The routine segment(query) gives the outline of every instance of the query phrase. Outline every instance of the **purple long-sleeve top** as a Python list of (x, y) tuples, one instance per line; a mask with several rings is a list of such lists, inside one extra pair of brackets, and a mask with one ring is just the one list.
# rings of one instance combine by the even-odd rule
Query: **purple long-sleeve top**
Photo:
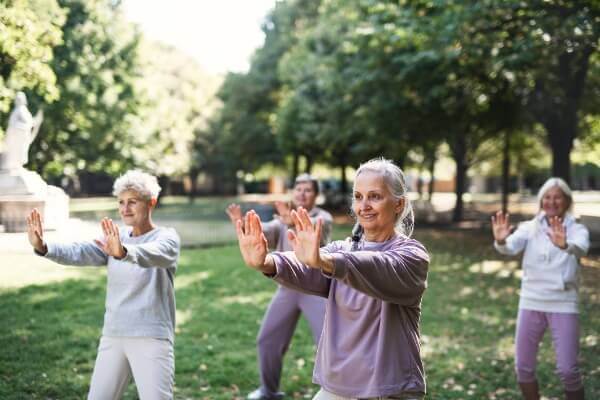
[(409, 393), (425, 394), (424, 371), (420, 355), (419, 326), (422, 296), (426, 288), (429, 257), (423, 245), (417, 241), (397, 234), (390, 240), (383, 242), (361, 241), (354, 251), (350, 240), (332, 242), (321, 250), (333, 256), (334, 270), (330, 276), (299, 262), (292, 252), (272, 253), (276, 267), (275, 280), (285, 286), (307, 293), (328, 298), (324, 326), (318, 347), (313, 377), (313, 381), (328, 391), (343, 396), (356, 398), (375, 397)]

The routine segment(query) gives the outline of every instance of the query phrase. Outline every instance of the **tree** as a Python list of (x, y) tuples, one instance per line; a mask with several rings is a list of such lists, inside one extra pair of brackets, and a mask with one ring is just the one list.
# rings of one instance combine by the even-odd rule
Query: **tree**
[(57, 99), (59, 91), (56, 85), (56, 76), (52, 68), (53, 48), (62, 42), (62, 33), (61, 28), (65, 20), (65, 13), (55, 0), (16, 0), (14, 1), (4, 1), (0, 9), (0, 133), (2, 133), (7, 121), (10, 110), (17, 91), (21, 90), (29, 94), (30, 101), (36, 96), (46, 102), (51, 102)]
[(63, 27), (63, 42), (55, 48), (51, 67), (56, 75), (59, 99), (45, 106), (45, 118), (38, 137), (33, 143), (30, 166), (52, 180), (67, 176), (75, 179), (80, 171), (115, 174), (132, 165), (133, 160), (131, 126), (132, 116), (136, 115), (141, 100), (136, 91), (139, 34), (121, 16), (118, 3), (101, 0), (60, 0), (59, 4), (67, 11), (66, 21)]
[(135, 165), (147, 169), (160, 176), (167, 177), (180, 177), (190, 173), (195, 174), (194, 161), (194, 145), (197, 136), (202, 134), (208, 127), (207, 121), (216, 108), (215, 93), (222, 80), (207, 73), (193, 59), (174, 48), (144, 39), (140, 47), (140, 76), (137, 86), (144, 102), (133, 120), (132, 130), (135, 134), (132, 150), (132, 154)]
[(515, 88), (527, 110), (545, 129), (553, 157), (552, 174), (570, 181), (570, 155), (574, 141), (580, 134), (581, 111), (586, 99), (585, 90), (598, 90), (586, 87), (591, 83), (598, 84), (589, 79), (589, 71), (598, 58), (593, 56), (597, 52), (600, 39), (600, 3), (594, 0), (580, 1), (557, 0), (553, 1), (533, 1), (525, 2), (512, 0), (501, 2), (483, 1), (468, 9), (460, 15), (457, 32), (466, 46), (485, 42), (490, 51), (479, 55), (485, 58), (488, 71), (493, 71), (496, 76), (504, 76), (518, 83)]

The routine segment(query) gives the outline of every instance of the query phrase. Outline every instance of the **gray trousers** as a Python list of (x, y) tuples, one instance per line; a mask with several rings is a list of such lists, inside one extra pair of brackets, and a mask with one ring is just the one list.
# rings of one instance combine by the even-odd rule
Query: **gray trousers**
[(301, 313), (305, 316), (311, 328), (315, 344), (318, 343), (322, 331), (326, 302), (326, 298), (304, 294), (284, 287), (279, 286), (264, 316), (257, 339), (261, 386), (264, 395), (268, 397), (277, 393), (279, 389), (283, 357), (289, 345)]

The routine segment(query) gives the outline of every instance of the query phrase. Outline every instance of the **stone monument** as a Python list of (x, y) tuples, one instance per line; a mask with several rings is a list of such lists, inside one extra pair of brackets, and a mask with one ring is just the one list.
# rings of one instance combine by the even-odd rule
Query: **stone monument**
[(27, 100), (24, 92), (18, 92), (15, 101), (15, 106), (10, 115), (6, 132), (2, 144), (2, 153), (0, 153), (0, 223), (4, 228), (4, 232), (20, 232), (26, 230), (26, 217), (32, 208), (38, 208), (44, 217), (46, 229), (55, 229), (68, 220), (69, 214), (68, 205), (69, 199), (62, 189), (54, 186), (48, 185), (36, 172), (27, 170), (23, 167), (28, 161), (28, 153), (31, 144), (36, 137), (43, 119), (43, 115), (40, 110), (33, 118), (27, 107)]

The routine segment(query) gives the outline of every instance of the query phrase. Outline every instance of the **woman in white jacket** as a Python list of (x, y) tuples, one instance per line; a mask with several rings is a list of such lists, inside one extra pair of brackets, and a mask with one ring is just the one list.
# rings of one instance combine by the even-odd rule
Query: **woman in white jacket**
[(579, 348), (578, 290), (579, 258), (588, 252), (589, 244), (589, 232), (583, 225), (577, 223), (570, 213), (573, 203), (571, 191), (567, 184), (560, 178), (549, 178), (541, 188), (538, 194), (540, 210), (532, 220), (522, 223), (514, 233), (509, 221), (509, 216), (499, 211), (492, 218), (492, 225), (495, 242), (494, 246), (501, 254), (516, 255), (524, 251), (522, 264), (523, 274), (515, 339), (516, 345), (515, 361), (517, 378), (525, 400), (539, 400), (539, 389), (535, 374), (538, 349), (546, 328), (550, 329), (556, 356), (557, 371), (564, 386), (566, 399), (571, 400), (584, 399), (584, 390), (577, 360)]

